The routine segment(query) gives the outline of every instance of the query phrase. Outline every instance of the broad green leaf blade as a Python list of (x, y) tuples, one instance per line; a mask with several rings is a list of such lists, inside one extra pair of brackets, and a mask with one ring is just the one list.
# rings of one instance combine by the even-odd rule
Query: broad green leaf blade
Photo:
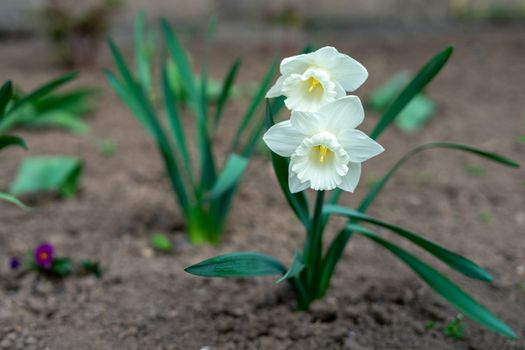
[(3, 116), (7, 106), (9, 102), (13, 96), (13, 89), (12, 82), (8, 80), (4, 83), (0, 89), (0, 120), (1, 120)]
[(21, 138), (17, 136), (5, 135), (0, 135), (0, 150), (12, 146), (18, 146), (22, 148), (27, 150), (27, 146), (24, 140)]
[(236, 132), (233, 140), (231, 149), (234, 151), (237, 149), (241, 137), (246, 128), (248, 127), (251, 121), (269, 88), (278, 66), (278, 60), (274, 59), (270, 67), (266, 73), (260, 86), (255, 96), (253, 97), (251, 102), (243, 117), (243, 118)]
[(83, 164), (81, 160), (75, 157), (61, 156), (42, 156), (40, 157), (31, 157), (25, 158), (19, 168), (14, 182), (11, 184), (9, 192), (15, 195), (40, 192), (57, 192), (66, 197), (73, 195), (77, 192), (80, 177), (82, 172)]
[(372, 188), (361, 202), (358, 208), (358, 211), (365, 212), (390, 179), (397, 171), (401, 166), (413, 156), (423, 151), (438, 148), (457, 150), (473, 154), (494, 162), (511, 167), (519, 167), (519, 163), (495, 153), (491, 152), (471, 146), (463, 144), (448, 142), (435, 142), (433, 143), (423, 144), (413, 149), (402, 157), (380, 180), (376, 182)]
[(414, 97), (400, 113), (395, 120), (395, 123), (398, 129), (407, 134), (413, 134), (421, 130), (428, 120), (432, 118), (435, 113), (435, 103), (429, 98), (422, 94), (419, 94)]
[(203, 261), (199, 263), (186, 268), (185, 271), (194, 275), (206, 277), (245, 277), (268, 276), (286, 273), (286, 268), (276, 259), (268, 255), (256, 252), (238, 252), (234, 253), (230, 253), (214, 257)]
[(77, 72), (71, 72), (63, 75), (37, 88), (27, 95), (15, 102), (12, 108), (7, 112), (10, 114), (21, 106), (26, 103), (35, 101), (47, 95), (66, 83), (76, 78), (78, 74)]
[(241, 62), (240, 58), (237, 58), (234, 62), (230, 68), (226, 77), (223, 83), (219, 97), (217, 101), (216, 109), (214, 119), (214, 127), (217, 128), (221, 119), (224, 106), (229, 96), (239, 69)]
[(292, 264), (285, 274), (280, 278), (276, 281), (273, 283), (278, 284), (288, 279), (294, 278), (298, 276), (301, 272), (304, 269), (305, 265), (302, 260), (303, 260), (302, 254), (299, 252), (295, 252)]
[(7, 193), (0, 192), (0, 200), (6, 201), (15, 205), (22, 209), (26, 210), (30, 210), (31, 209), (14, 196)]
[(325, 205), (323, 212), (330, 215), (337, 215), (346, 217), (353, 220), (368, 222), (372, 224), (386, 228), (391, 231), (410, 241), (436, 257), (455, 270), (469, 277), (485, 281), (492, 281), (492, 277), (489, 273), (473, 262), (455, 253), (424, 237), (406, 229), (400, 227), (369, 216), (360, 212), (347, 208), (335, 205)]
[(369, 136), (376, 140), (381, 134), (394, 120), (397, 116), (416, 95), (420, 93), (431, 80), (435, 77), (448, 61), (453, 51), (453, 47), (451, 46), (436, 55), (421, 68), (414, 78), (403, 90), (395, 100), (391, 103)]
[[(289, 165), (289, 161), (285, 158), (278, 155), (273, 152), (271, 152), (272, 165), (282, 191), (287, 201), (298, 218), (307, 229), (310, 225), (310, 221), (308, 201), (304, 192), (301, 192), (292, 194), (289, 189), (288, 179)], [(269, 103), (267, 100), (266, 110), (267, 116), (268, 128), (274, 124), (272, 111)]]
[(216, 182), (210, 191), (209, 195), (209, 199), (216, 199), (224, 194), (239, 183), (241, 177), (246, 169), (248, 163), (248, 159), (239, 155), (232, 153), (228, 157), (225, 163), (224, 167), (218, 177)]
[(517, 340), (518, 336), (505, 323), (500, 320), (487, 309), (467, 294), (459, 287), (439, 272), (414, 256), (405, 250), (385, 240), (373, 232), (358, 225), (349, 225), (348, 228), (363, 235), (388, 250), (410, 267), (418, 275), (435, 291), (455, 307), (462, 313), (483, 326), (498, 333)]

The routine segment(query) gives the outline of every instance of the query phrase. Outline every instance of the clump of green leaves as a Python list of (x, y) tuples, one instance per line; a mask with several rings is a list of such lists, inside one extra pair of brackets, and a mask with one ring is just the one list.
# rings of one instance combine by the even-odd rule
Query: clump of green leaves
[[(306, 237), (303, 250), (295, 253), (292, 264), (287, 267), (277, 259), (267, 254), (255, 252), (242, 252), (230, 253), (211, 258), (186, 268), (187, 272), (198, 276), (215, 277), (246, 277), (280, 275), (276, 283), (287, 280), (295, 293), (298, 309), (307, 310), (312, 302), (325, 296), (330, 285), (331, 279), (350, 239), (358, 234), (388, 251), (415, 272), (426, 284), (463, 314), (491, 330), (512, 338), (518, 337), (508, 326), (439, 271), (410, 252), (374, 231), (374, 227), (384, 229), (432, 255), (452, 269), (470, 278), (489, 283), (493, 278), (487, 271), (472, 261), (444, 247), (421, 234), (365, 213), (388, 182), (404, 163), (419, 153), (433, 149), (446, 149), (466, 152), (509, 167), (519, 167), (516, 162), (500, 155), (467, 145), (449, 142), (435, 142), (418, 146), (406, 154), (371, 187), (355, 210), (337, 205), (341, 193), (339, 189), (333, 191), (325, 204), (325, 191), (318, 191), (315, 203), (311, 207), (304, 191), (295, 193), (290, 192), (288, 181), (289, 177), (289, 160), (272, 152), (272, 163), (283, 194), (306, 231)], [(376, 139), (391, 125), (399, 114), (443, 68), (454, 50), (450, 47), (436, 54), (407, 84), (387, 108), (370, 134), (371, 138)], [(324, 248), (324, 231), (330, 217), (335, 215), (348, 219), (347, 223)], [(273, 125), (272, 107), (267, 103), (267, 111), (269, 126)], [(366, 228), (363, 223), (372, 226)]]
[(61, 128), (77, 134), (84, 134), (90, 131), (90, 127), (80, 118), (94, 111), (93, 100), (98, 91), (94, 89), (82, 87), (69, 89), (63, 92), (57, 92), (56, 90), (77, 77), (77, 73), (73, 72), (61, 76), (36, 88), (28, 93), (23, 93), (15, 91), (10, 82), (11, 96), (5, 107), (5, 115), (0, 121), (0, 133), (6, 133), (18, 127), (47, 128)]
[(458, 340), (464, 339), (465, 335), (465, 326), (462, 314), (458, 314), (453, 320), (446, 324), (446, 325), (443, 330), (443, 333), (448, 337)]
[[(131, 71), (116, 45), (110, 41), (109, 46), (117, 69), (118, 75), (106, 69), (105, 74), (109, 83), (124, 103), (155, 141), (162, 158), (176, 198), (185, 219), (187, 234), (194, 244), (209, 242), (215, 244), (219, 243), (230, 207), (237, 190), (241, 178), (247, 167), (250, 158), (264, 128), (264, 118), (254, 119), (277, 67), (275, 60), (269, 68), (237, 127), (227, 155), (223, 164), (219, 168), (215, 158), (213, 141), (214, 133), (222, 118), (225, 105), (229, 98), (241, 63), (240, 59), (235, 60), (224, 78), (214, 112), (208, 108), (209, 87), (208, 80), (208, 53), (204, 57), (200, 75), (201, 83), (197, 83), (186, 53), (168, 22), (163, 19), (161, 27), (168, 56), (161, 57), (160, 81), (162, 94), (162, 107), (153, 103), (151, 98), (152, 84), (151, 68), (152, 58), (145, 53), (144, 18), (143, 14), (139, 14), (136, 21), (135, 40), (135, 55), (136, 73)], [(191, 156), (187, 141), (187, 132), (183, 126), (182, 115), (186, 112), (191, 113), (193, 117), (198, 159), (198, 166), (194, 167), (195, 160)], [(168, 75), (168, 64), (170, 60), (174, 63), (180, 76), (184, 93), (189, 97), (187, 110), (178, 99), (175, 87)], [(208, 34), (208, 46), (211, 41), (214, 28), (213, 21)]]

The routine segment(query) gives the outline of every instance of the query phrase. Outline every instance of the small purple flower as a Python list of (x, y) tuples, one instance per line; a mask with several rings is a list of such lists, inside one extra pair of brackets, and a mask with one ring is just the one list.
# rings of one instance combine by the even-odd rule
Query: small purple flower
[(19, 258), (17, 257), (11, 257), (9, 263), (9, 265), (12, 270), (16, 270), (20, 267), (21, 263)]
[(40, 245), (35, 249), (35, 260), (38, 265), (43, 268), (50, 268), (53, 262), (53, 253), (54, 249), (52, 245), (48, 243), (44, 243)]

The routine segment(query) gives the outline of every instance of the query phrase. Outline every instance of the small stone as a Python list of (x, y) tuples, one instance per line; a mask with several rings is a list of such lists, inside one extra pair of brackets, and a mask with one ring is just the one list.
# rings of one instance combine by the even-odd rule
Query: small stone
[(32, 336), (30, 336), (25, 339), (25, 343), (29, 345), (32, 344), (34, 344), (38, 341)]
[(154, 254), (154, 250), (148, 247), (143, 247), (141, 251), (142, 256), (146, 258), (151, 258)]
[(12, 341), (8, 338), (4, 338), (0, 343), (0, 348), (7, 349), (11, 347), (12, 343)]

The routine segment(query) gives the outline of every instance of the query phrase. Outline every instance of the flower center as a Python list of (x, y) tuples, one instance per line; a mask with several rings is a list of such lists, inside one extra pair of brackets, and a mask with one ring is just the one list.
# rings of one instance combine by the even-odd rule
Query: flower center
[(319, 80), (312, 76), (308, 80), (309, 85), (308, 92), (311, 93), (316, 89), (318, 88), (322, 88), (322, 86)]
[(45, 252), (41, 252), (40, 255), (40, 259), (43, 260), (47, 260), (48, 258), (48, 254)]
[(322, 163), (324, 162), (326, 158), (331, 156), (333, 153), (327, 146), (323, 145), (316, 145), (318, 146), (314, 146), (314, 151), (319, 157), (319, 162)]

